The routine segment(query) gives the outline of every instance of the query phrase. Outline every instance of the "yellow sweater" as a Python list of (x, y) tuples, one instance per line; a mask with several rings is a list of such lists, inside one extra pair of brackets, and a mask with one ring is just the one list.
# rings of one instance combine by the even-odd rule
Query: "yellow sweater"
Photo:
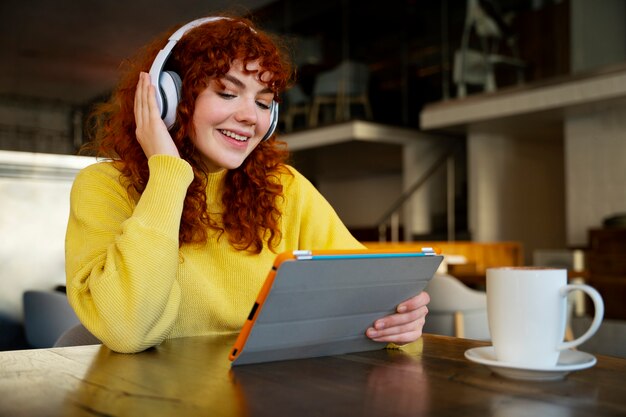
[[(83, 169), (75, 180), (71, 194), (71, 207), (66, 238), (66, 270), (68, 299), (83, 324), (108, 347), (119, 352), (137, 352), (161, 343), (164, 339), (200, 335), (237, 333), (242, 326), (277, 253), (301, 249), (343, 249), (362, 248), (361, 244), (351, 235), (332, 208), (307, 179), (290, 166), (291, 175), (284, 174), (280, 177), (285, 197), (280, 199), (282, 239), (275, 253), (266, 248), (259, 255), (233, 249), (224, 235), (219, 240), (216, 233), (211, 233), (207, 245), (178, 245), (178, 231), (186, 191), (193, 178), (192, 168), (185, 160), (158, 154), (149, 159), (150, 178), (142, 196), (133, 198), (121, 182), (120, 173), (110, 162), (101, 162)], [(207, 198), (210, 212), (221, 212), (221, 193), (225, 171), (209, 175)]]

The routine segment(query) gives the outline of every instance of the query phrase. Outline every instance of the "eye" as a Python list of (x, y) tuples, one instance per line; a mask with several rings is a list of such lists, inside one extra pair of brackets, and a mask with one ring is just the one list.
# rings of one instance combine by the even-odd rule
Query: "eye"
[(232, 94), (224, 92), (218, 92), (217, 94), (221, 97), (228, 100), (228, 99), (232, 99), (236, 97), (234, 94)]
[(271, 109), (270, 108), (271, 104), (268, 104), (264, 102), (258, 101), (256, 101), (257, 106), (262, 109), (265, 110)]

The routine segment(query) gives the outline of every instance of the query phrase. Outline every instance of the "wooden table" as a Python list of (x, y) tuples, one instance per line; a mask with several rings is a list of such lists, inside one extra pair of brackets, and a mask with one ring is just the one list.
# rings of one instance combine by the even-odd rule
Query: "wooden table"
[(167, 341), (158, 347), (139, 354), (117, 354), (100, 345), (49, 349), (0, 352), (0, 416), (192, 416), (196, 415), (209, 416), (422, 416), (626, 416), (626, 360), (601, 356), (593, 368), (569, 374), (565, 380), (553, 382), (525, 382), (506, 379), (492, 374), (488, 368), (464, 359), (465, 349), (485, 344), (481, 342), (439, 336), (427, 335), (411, 346), (411, 352), (384, 350), (330, 357), (240, 366), (231, 369), (226, 355), (233, 339), (200, 337)]

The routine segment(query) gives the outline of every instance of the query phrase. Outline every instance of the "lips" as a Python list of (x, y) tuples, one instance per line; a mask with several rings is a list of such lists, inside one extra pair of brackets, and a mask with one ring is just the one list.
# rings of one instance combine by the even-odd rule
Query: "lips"
[(245, 142), (250, 139), (249, 138), (249, 137), (241, 135), (231, 131), (225, 130), (220, 130), (221, 133), (226, 136), (241, 142)]

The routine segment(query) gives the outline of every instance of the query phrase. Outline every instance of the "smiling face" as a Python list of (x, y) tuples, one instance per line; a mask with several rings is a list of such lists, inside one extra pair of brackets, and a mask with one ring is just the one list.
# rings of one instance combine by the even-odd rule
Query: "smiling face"
[(226, 75), (220, 81), (212, 80), (210, 84), (196, 99), (193, 117), (194, 134), (192, 140), (196, 148), (203, 155), (208, 171), (214, 172), (224, 169), (234, 169), (239, 167), (260, 142), (270, 127), (270, 105), (274, 97), (273, 92), (259, 78), (259, 62), (248, 63), (247, 69), (250, 73), (244, 72), (241, 61), (235, 61)]

